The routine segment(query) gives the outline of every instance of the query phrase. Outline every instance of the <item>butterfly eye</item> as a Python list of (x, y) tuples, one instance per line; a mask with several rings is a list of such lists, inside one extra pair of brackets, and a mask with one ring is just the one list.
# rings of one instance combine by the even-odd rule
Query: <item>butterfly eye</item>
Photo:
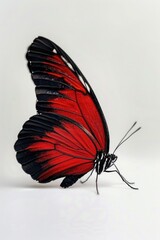
[(110, 157), (110, 167), (115, 163), (118, 157), (113, 154), (111, 154)]
[(114, 157), (116, 158), (112, 159), (112, 163), (115, 163), (116, 162), (118, 157)]

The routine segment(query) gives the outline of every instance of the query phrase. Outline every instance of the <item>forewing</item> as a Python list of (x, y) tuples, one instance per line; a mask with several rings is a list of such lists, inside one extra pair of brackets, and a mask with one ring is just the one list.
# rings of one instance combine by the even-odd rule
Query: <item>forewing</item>
[(36, 86), (37, 104), (36, 106), (38, 113), (44, 114), (47, 113), (55, 113), (63, 116), (73, 120), (78, 123), (91, 133), (94, 138), (94, 143), (96, 146), (97, 150), (103, 150), (107, 153), (109, 149), (109, 134), (108, 129), (103, 113), (96, 97), (92, 89), (87, 81), (79, 69), (76, 65), (66, 53), (59, 47), (54, 43), (49, 40), (42, 37), (37, 37), (34, 41), (29, 48), (27, 53), (28, 65), (34, 82)]

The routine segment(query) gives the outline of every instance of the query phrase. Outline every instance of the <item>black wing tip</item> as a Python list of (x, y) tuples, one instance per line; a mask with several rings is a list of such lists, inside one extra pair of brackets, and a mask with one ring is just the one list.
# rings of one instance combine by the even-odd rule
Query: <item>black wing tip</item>
[(27, 52), (27, 53), (30, 52), (33, 47), (41, 49), (41, 48), (45, 48), (50, 51), (52, 51), (56, 45), (56, 44), (47, 38), (46, 38), (42, 36), (39, 36), (35, 38), (30, 46), (28, 47)]
[(53, 48), (54, 47), (54, 43), (49, 39), (42, 36), (38, 36), (38, 37), (34, 39), (33, 43), (41, 44), (46, 45), (47, 45)]
[(31, 43), (27, 49), (26, 55), (25, 55), (27, 62), (28, 60), (27, 64), (28, 68), (31, 74), (33, 71), (32, 72), (32, 67), (31, 64), (32, 66), (31, 56), (32, 54), (37, 52), (38, 55), (38, 52), (45, 52), (51, 54), (53, 51), (54, 46), (52, 42), (48, 39), (41, 36), (38, 36), (38, 37), (34, 39), (32, 43)]
[(25, 56), (28, 62), (28, 67), (30, 72), (32, 73), (31, 67), (32, 57), (37, 55), (38, 56), (40, 54), (44, 54), (49, 56), (53, 54), (55, 49), (57, 53), (58, 51), (59, 53), (59, 48), (55, 43), (48, 39), (44, 37), (40, 36), (36, 37), (30, 45), (27, 50), (27, 52)]

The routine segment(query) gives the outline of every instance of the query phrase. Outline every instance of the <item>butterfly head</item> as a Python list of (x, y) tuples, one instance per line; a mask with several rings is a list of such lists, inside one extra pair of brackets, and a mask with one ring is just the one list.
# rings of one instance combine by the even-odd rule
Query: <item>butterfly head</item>
[(107, 154), (101, 151), (102, 152), (98, 152), (97, 156), (96, 165), (96, 171), (99, 175), (100, 174), (104, 171), (105, 171), (112, 166), (113, 166), (116, 161), (118, 157), (114, 154)]
[(116, 161), (118, 157), (114, 154), (107, 154), (104, 168), (104, 171), (111, 167), (112, 166), (113, 166)]

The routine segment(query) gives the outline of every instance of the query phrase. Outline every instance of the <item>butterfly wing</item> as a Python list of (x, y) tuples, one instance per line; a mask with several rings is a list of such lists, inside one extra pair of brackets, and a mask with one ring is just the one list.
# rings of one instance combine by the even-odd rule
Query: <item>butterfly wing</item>
[(92, 89), (87, 81), (77, 66), (65, 52), (53, 42), (47, 39), (42, 37), (37, 37), (34, 41), (29, 48), (27, 54), (28, 65), (31, 73), (32, 78), (36, 86), (37, 105), (36, 106), (38, 113), (53, 112), (67, 117), (76, 121), (85, 127), (89, 131), (91, 132), (97, 141), (97, 148), (101, 150), (102, 149), (108, 152), (109, 148), (109, 133), (105, 118), (97, 99)]
[(18, 162), (22, 164), (22, 167), (25, 172), (31, 175), (33, 179), (37, 180), (42, 183), (48, 182), (55, 179), (66, 176), (74, 175), (75, 176), (80, 176), (89, 171), (93, 168), (94, 164), (94, 160), (96, 156), (96, 147), (93, 136), (84, 128), (79, 124), (74, 121), (62, 116), (52, 113), (47, 113), (40, 115), (36, 115), (32, 117), (23, 125), (23, 129), (19, 133), (17, 142), (15, 144), (15, 149), (17, 152), (17, 158)]
[(22, 131), (18, 134), (18, 140), (15, 145), (15, 149), (17, 152), (17, 159), (22, 165), (24, 171), (40, 182), (47, 182), (66, 175), (66, 179), (62, 182), (62, 186), (66, 187), (73, 184), (77, 179), (89, 171), (94, 168), (94, 161), (96, 158), (97, 152), (102, 150), (107, 153), (109, 149), (109, 134), (107, 125), (103, 113), (96, 97), (91, 87), (79, 69), (67, 54), (59, 47), (54, 43), (47, 39), (42, 37), (37, 37), (29, 48), (26, 56), (28, 61), (28, 65), (31, 73), (32, 78), (36, 86), (36, 90), (37, 102), (36, 106), (38, 114), (34, 116), (24, 124)]

